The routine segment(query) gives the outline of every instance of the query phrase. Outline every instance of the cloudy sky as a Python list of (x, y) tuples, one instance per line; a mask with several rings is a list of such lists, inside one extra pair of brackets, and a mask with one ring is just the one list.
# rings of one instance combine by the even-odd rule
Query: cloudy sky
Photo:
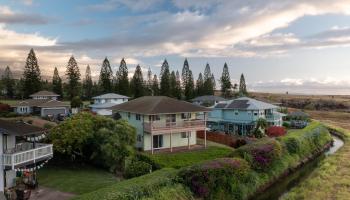
[(168, 59), (171, 69), (181, 70), (184, 58), (188, 58), (192, 70), (197, 78), (199, 72), (203, 71), (205, 64), (209, 63), (216, 78), (220, 77), (224, 61), (228, 63), (232, 80), (236, 82), (241, 73), (245, 74), (250, 90), (280, 92), (350, 94), (350, 0), (243, 0), (84, 0), (0, 0), (0, 68), (4, 69), (7, 64), (18, 74), (22, 73), (25, 59), (30, 48), (35, 48), (43, 76), (52, 76), (54, 66), (58, 67), (60, 74), (64, 75), (66, 63), (71, 55), (75, 55), (83, 75), (87, 64), (91, 65), (94, 75), (98, 74), (102, 60), (107, 56), (111, 62), (114, 70), (118, 67), (121, 58), (125, 56), (130, 72), (139, 63), (146, 71), (149, 67), (158, 74), (162, 60)]

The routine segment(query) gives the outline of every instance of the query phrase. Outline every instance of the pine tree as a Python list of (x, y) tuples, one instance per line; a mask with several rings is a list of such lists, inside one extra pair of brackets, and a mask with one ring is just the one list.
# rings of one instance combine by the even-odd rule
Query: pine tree
[(211, 73), (210, 66), (207, 62), (204, 72), (204, 78), (203, 82), (204, 80), (203, 87), (203, 95), (214, 95), (213, 76), (212, 78), (213, 74)]
[(199, 73), (198, 80), (197, 78), (196, 85), (196, 95), (198, 96), (202, 96), (204, 93), (206, 89), (206, 88), (203, 87), (205, 86), (204, 83), (202, 73)]
[(137, 65), (136, 69), (133, 76), (131, 83), (131, 88), (133, 95), (134, 98), (136, 98), (140, 97), (144, 95), (144, 82), (142, 72), (140, 65)]
[(173, 94), (174, 97), (178, 99), (181, 99), (182, 95), (181, 80), (180, 75), (178, 71), (176, 71), (175, 78), (176, 82), (175, 83)]
[(213, 93), (214, 95), (216, 88), (216, 82), (213, 72), (211, 76), (211, 77), (213, 89), (214, 90)]
[(149, 68), (147, 74), (147, 80), (145, 86), (145, 94), (148, 95), (152, 95), (152, 88), (153, 78), (151, 68)]
[(57, 68), (58, 67), (55, 67), (54, 72), (52, 79), (52, 91), (57, 94), (60, 95), (61, 98), (63, 98), (63, 91), (62, 84), (62, 80), (59, 75)]
[(83, 95), (84, 99), (88, 99), (89, 100), (91, 99), (93, 95), (97, 95), (98, 93), (98, 91), (97, 90), (94, 94), (93, 88), (93, 84), (91, 74), (91, 70), (89, 65), (87, 65), (85, 73), (85, 77), (83, 81)]
[(76, 96), (79, 96), (80, 90), (79, 92), (80, 87), (79, 83), (80, 77), (80, 73), (78, 65), (74, 57), (75, 56), (71, 56), (68, 62), (67, 69), (66, 67), (67, 84), (67, 93), (70, 101), (71, 100)]
[(239, 91), (239, 95), (242, 96), (247, 96), (248, 94), (246, 86), (245, 79), (243, 73), (242, 73), (240, 78)]
[(23, 90), (25, 99), (26, 98), (30, 97), (28, 96), (30, 95), (40, 90), (41, 90), (42, 85), (41, 84), (41, 79), (40, 70), (37, 59), (35, 53), (33, 49), (31, 49), (29, 53), (27, 58), (23, 76), (24, 81)]
[(99, 79), (100, 91), (103, 93), (107, 93), (112, 92), (112, 87), (113, 73), (110, 64), (109, 59), (108, 61), (107, 57), (106, 57), (103, 62), (100, 73)]
[(122, 95), (124, 95), (128, 96), (130, 92), (130, 88), (128, 74), (128, 69), (124, 58), (123, 58), (120, 63), (120, 65), (118, 71), (116, 75), (117, 79), (116, 84), (116, 92)]
[(158, 96), (160, 92), (159, 89), (160, 91), (159, 87), (159, 83), (158, 80), (157, 75), (154, 75), (152, 83), (152, 95), (154, 96)]
[(222, 75), (220, 80), (221, 86), (221, 91), (224, 98), (226, 98), (231, 97), (231, 88), (232, 86), (229, 73), (228, 67), (226, 63), (225, 62), (223, 69)]
[(182, 71), (182, 79), (184, 94), (186, 100), (192, 99), (194, 96), (194, 83), (192, 71), (189, 69), (189, 65), (187, 59), (185, 59)]
[(163, 63), (161, 68), (160, 79), (160, 95), (167, 96), (171, 96), (170, 76), (170, 71), (168, 63), (166, 59), (165, 59)]
[(6, 97), (11, 98), (13, 98), (15, 91), (15, 82), (13, 78), (12, 73), (9, 66), (7, 66), (2, 77), (2, 83), (5, 90), (5, 93)]

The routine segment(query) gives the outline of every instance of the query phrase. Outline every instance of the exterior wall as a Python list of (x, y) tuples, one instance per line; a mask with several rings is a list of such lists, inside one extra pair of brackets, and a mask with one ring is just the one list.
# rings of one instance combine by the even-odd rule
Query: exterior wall
[(8, 188), (14, 187), (16, 184), (16, 171), (14, 170), (6, 170), (5, 173), (6, 180), (6, 184), (5, 187)]
[(54, 115), (55, 117), (61, 114), (67, 115), (65, 114), (69, 113), (67, 112), (67, 108), (65, 107), (51, 107), (49, 108), (41, 108), (41, 115), (42, 117), (46, 117), (48, 115)]
[(28, 114), (32, 113), (32, 109), (33, 111), (32, 107), (26, 106), (18, 106), (20, 107), (15, 107), (14, 111), (18, 114)]
[(102, 109), (96, 108), (91, 108), (91, 111), (97, 113), (98, 115), (111, 116), (112, 114), (112, 110), (110, 109), (100, 108)]
[[(172, 133), (171, 141), (172, 145), (172, 147), (176, 147), (187, 146), (188, 144), (188, 138), (183, 138), (181, 137), (181, 133)], [(144, 150), (146, 151), (151, 150), (151, 135), (149, 134), (145, 134), (144, 139)], [(163, 135), (163, 147), (161, 148), (170, 148), (170, 134), (167, 134)], [(196, 143), (196, 131), (191, 131), (190, 134), (190, 145), (195, 145)]]

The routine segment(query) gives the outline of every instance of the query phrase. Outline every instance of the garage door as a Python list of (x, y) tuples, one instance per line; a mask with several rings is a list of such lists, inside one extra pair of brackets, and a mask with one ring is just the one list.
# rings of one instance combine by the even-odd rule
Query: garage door
[(63, 108), (57, 108), (55, 109), (45, 109), (43, 110), (43, 114), (44, 116), (51, 115), (56, 116), (60, 114), (65, 114), (65, 109)]

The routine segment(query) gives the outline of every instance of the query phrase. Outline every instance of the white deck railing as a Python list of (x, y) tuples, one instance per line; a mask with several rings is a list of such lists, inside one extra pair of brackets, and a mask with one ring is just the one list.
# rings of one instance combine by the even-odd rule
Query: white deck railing
[(5, 166), (9, 166), (13, 169), (18, 165), (19, 165), (31, 162), (31, 163), (43, 158), (47, 157), (51, 157), (53, 154), (53, 145), (51, 144), (43, 144), (39, 143), (41, 144), (36, 144), (36, 148), (31, 149), (23, 151), (11, 153), (4, 153), (3, 156), (3, 165)]
[(193, 129), (197, 129), (205, 128), (205, 121), (203, 120), (186, 120), (188, 121), (169, 122), (145, 122), (144, 125), (144, 130), (148, 132), (159, 131), (177, 130), (193, 128)]

